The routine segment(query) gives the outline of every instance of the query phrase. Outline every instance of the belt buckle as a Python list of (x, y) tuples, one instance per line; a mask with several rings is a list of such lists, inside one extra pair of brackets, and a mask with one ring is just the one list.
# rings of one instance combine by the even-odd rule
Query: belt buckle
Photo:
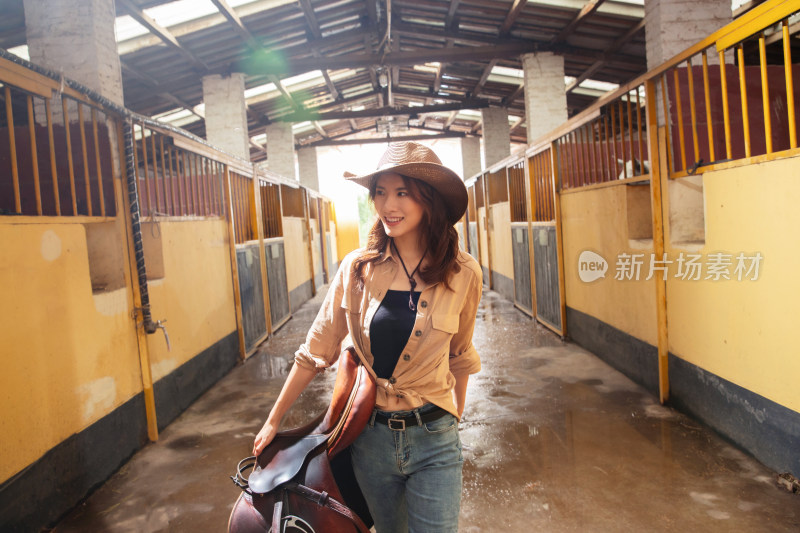
[(391, 430), (396, 431), (403, 431), (406, 429), (406, 425), (405, 420), (401, 419), (393, 418), (388, 418), (388, 426)]

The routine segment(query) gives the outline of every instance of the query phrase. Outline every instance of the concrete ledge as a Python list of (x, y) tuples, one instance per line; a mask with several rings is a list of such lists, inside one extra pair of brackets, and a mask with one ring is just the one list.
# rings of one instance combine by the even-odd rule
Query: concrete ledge
[(188, 361), (172, 372), (155, 383), (154, 390), (156, 409), (159, 430), (163, 429), (185, 410), (203, 393), (231, 370), (239, 360), (238, 333), (234, 331)]
[(294, 289), (289, 292), (289, 298), (292, 311), (296, 310), (305, 302), (312, 298), (312, 289), (311, 280), (309, 279)]
[(0, 487), (0, 528), (4, 532), (32, 532), (53, 524), (119, 469), (147, 440), (147, 432), (143, 394), (139, 393), (107, 415), (79, 433), (74, 434), (51, 449), (35, 462)]
[(659, 390), (658, 381), (658, 354), (657, 347), (651, 345), (603, 322), (598, 319), (580, 311), (567, 307), (567, 334), (569, 338), (579, 345), (590, 351), (607, 363), (641, 385), (654, 395), (658, 395)]
[(515, 302), (515, 291), (514, 280), (503, 275), (496, 271), (492, 271), (493, 290), (511, 302)]
[(788, 472), (800, 478), (800, 413), (796, 412), (709, 372), (670, 353), (669, 358), (670, 392), (670, 405), (697, 418), (752, 455), (765, 465), (779, 473)]

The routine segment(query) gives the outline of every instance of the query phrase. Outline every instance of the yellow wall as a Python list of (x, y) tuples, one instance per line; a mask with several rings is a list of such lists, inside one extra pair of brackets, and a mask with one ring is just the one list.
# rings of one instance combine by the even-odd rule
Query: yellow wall
[[(330, 238), (330, 252), (329, 252), (332, 262), (340, 262), (337, 260), (338, 254), (338, 243), (336, 227), (333, 221), (329, 221), (327, 231)], [(335, 272), (330, 272), (330, 278), (332, 279)]]
[(337, 210), (337, 222), (335, 230), (335, 235), (337, 244), (336, 249), (336, 257), (340, 263), (349, 252), (356, 250), (359, 246), (359, 241), (358, 222), (353, 220), (343, 220)]
[(492, 270), (503, 275), (512, 280), (514, 279), (513, 254), (511, 240), (510, 206), (509, 202), (502, 202), (497, 204), (492, 205), (490, 209), (492, 220), (492, 239), (491, 243), (492, 255)]
[[(670, 352), (717, 375), (796, 411), (800, 411), (800, 394), (797, 383), (800, 372), (800, 349), (796, 333), (800, 307), (800, 247), (796, 234), (800, 224), (800, 157), (702, 174), (705, 199), (705, 244), (699, 252), (704, 255), (716, 252), (751, 255), (759, 251), (763, 257), (757, 281), (745, 280), (693, 281), (670, 278), (667, 287)], [(668, 249), (669, 258), (677, 257), (681, 249)]]
[(184, 363), (236, 329), (233, 289), (226, 220), (222, 219), (208, 219), (187, 221), (159, 221), (164, 278), (148, 282), (153, 320), (167, 319), (166, 325), (172, 349), (168, 350), (162, 332), (147, 336), (154, 382), (163, 377)]
[[(566, 294), (566, 305), (585, 313), (652, 345), (657, 345), (655, 290), (654, 280), (645, 281), (649, 256), (652, 252), (652, 241), (640, 242), (628, 240), (627, 193), (625, 185), (615, 185), (606, 188), (580, 189), (561, 194), (562, 224)], [(578, 259), (583, 250), (590, 250), (602, 256), (609, 263), (605, 277), (589, 283), (583, 282), (578, 276)], [(642, 253), (646, 255), (640, 280), (615, 280), (617, 255), (623, 253)]]
[(0, 408), (0, 480), (6, 479), (40, 457), (46, 451), (74, 433), (85, 428), (141, 391), (141, 379), (130, 289), (124, 288), (93, 295), (90, 279), (86, 232), (82, 223), (40, 217), (16, 217), (0, 222), (0, 241), (4, 245), (0, 257), (0, 284), (3, 288), (3, 304), (0, 308), (0, 358), (2, 365), (0, 384), (3, 399)]
[(311, 279), (308, 255), (308, 249), (307, 232), (304, 219), (297, 217), (283, 217), (284, 241), (287, 271), (287, 287), (290, 292)]

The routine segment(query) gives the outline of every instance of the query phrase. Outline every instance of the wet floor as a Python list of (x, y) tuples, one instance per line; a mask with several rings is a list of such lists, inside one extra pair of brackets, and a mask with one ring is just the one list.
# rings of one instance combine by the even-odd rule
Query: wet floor
[[(585, 350), (565, 342), (532, 321), (492, 291), (486, 291), (479, 312), (474, 341), (483, 359), (483, 372), (471, 378), (461, 433), (465, 459), (460, 532), (546, 532), (721, 531), (769, 532), (800, 531), (800, 497), (778, 488), (774, 473), (697, 422), (659, 404), (652, 396)], [(220, 381), (162, 433), (159, 442), (142, 449), (124, 467), (56, 527), (56, 532), (224, 532), (229, 512), (240, 491), (228, 480), (239, 460), (248, 455), (254, 439), (290, 367), (293, 352), (302, 341), (324, 295), (320, 294), (299, 309), (284, 327), (260, 347), (259, 352)], [(331, 371), (317, 378), (286, 417), (285, 427), (298, 426), (326, 408), (335, 375)]]

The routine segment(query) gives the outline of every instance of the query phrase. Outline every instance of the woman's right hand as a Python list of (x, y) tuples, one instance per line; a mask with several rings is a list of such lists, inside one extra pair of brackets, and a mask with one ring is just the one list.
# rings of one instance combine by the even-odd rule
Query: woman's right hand
[(268, 418), (256, 436), (252, 452), (254, 456), (259, 456), (263, 450), (274, 438), (277, 432), (277, 425), (273, 424)]

